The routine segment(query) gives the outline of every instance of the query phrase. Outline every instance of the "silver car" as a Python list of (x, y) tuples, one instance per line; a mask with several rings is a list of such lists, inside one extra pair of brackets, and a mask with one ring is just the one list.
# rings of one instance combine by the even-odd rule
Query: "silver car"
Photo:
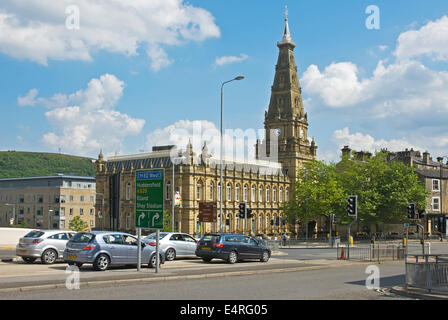
[(32, 263), (39, 258), (43, 264), (53, 264), (58, 259), (62, 259), (66, 245), (70, 238), (77, 232), (65, 230), (33, 230), (20, 239), (16, 249), (16, 255), (21, 257), (26, 263)]
[[(196, 257), (195, 253), (197, 245), (197, 240), (189, 234), (176, 232), (173, 233), (169, 232), (159, 232), (159, 245), (161, 249), (165, 251), (165, 257), (167, 261), (171, 261), (178, 257)], [(142, 239), (143, 242), (148, 244), (151, 246), (156, 246), (156, 233), (153, 233)]]
[[(75, 265), (80, 267), (84, 264), (92, 264), (94, 269), (100, 271), (106, 270), (112, 265), (137, 265), (138, 242), (136, 237), (126, 233), (110, 231), (93, 231), (91, 232), (81, 232), (76, 234), (67, 244), (64, 253), (64, 260), (70, 265)], [(142, 242), (141, 259), (141, 264), (146, 264), (150, 267), (156, 267), (156, 259), (155, 248), (147, 245)], [(160, 264), (164, 264), (164, 252), (160, 249)]]

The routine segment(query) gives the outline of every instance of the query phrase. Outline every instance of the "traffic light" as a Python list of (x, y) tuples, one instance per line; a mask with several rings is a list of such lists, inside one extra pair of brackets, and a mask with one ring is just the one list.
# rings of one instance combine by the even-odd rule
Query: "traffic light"
[(356, 216), (357, 214), (357, 197), (356, 195), (352, 195), (348, 197), (347, 211), (349, 216)]
[(416, 214), (415, 216), (416, 212), (416, 207), (415, 203), (410, 203), (407, 208), (408, 212), (408, 218), (411, 219), (416, 219)]
[(246, 204), (245, 202), (241, 202), (239, 205), (239, 212), (238, 217), (242, 219), (246, 218), (245, 217), (246, 211)]
[(338, 223), (337, 218), (337, 217), (334, 213), (332, 216), (332, 224), (336, 225)]
[(418, 213), (418, 219), (423, 219), (425, 215), (425, 210), (419, 210)]
[(247, 209), (247, 218), (250, 219), (254, 217), (254, 216), (255, 215), (251, 214), (252, 210), (248, 208)]

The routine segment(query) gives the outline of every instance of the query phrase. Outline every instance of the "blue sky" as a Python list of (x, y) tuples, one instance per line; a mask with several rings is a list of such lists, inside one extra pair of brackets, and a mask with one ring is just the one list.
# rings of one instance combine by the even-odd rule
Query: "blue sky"
[[(222, 82), (243, 74), (246, 79), (225, 85), (224, 129), (258, 130), (263, 128), (264, 112), (268, 106), (278, 52), (276, 42), (281, 40), (286, 4), (292, 39), (296, 43), (295, 56), (309, 124), (309, 136), (316, 140), (319, 159), (337, 161), (341, 146), (372, 151), (385, 147), (397, 151), (407, 148), (430, 151), (433, 157), (447, 155), (448, 133), (445, 124), (448, 119), (448, 2), (403, 0), (391, 1), (312, 1), (220, 0), (150, 0), (142, 5), (136, 1), (110, 2), (78, 0), (64, 1), (37, 0), (23, 1), (5, 0), (0, 5), (0, 107), (0, 150), (55, 152), (96, 157), (102, 148), (106, 155), (136, 153), (150, 150), (152, 145), (178, 143), (182, 148), (195, 125), (214, 130), (219, 129), (220, 88)], [(366, 29), (368, 5), (376, 5), (379, 10), (379, 29)], [(65, 12), (71, 4), (79, 9), (79, 29), (70, 29), (66, 23), (75, 23), (72, 11)], [(216, 140), (209, 140), (212, 151), (216, 151)], [(202, 142), (195, 138), (195, 147), (199, 148)], [(221, 64), (216, 61), (234, 61)]]

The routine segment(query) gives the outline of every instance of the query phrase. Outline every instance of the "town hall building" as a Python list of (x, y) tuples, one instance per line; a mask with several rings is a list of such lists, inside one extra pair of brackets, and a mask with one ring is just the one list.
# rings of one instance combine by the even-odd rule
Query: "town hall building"
[[(256, 159), (244, 161), (223, 159), (222, 185), (221, 183), (220, 158), (209, 153), (205, 143), (200, 154), (194, 152), (190, 141), (184, 149), (176, 149), (184, 146), (154, 146), (152, 152), (110, 157), (106, 161), (102, 153), (98, 156), (96, 179), (96, 211), (102, 211), (101, 219), (97, 216), (96, 226), (109, 230), (116, 230), (135, 233), (135, 184), (136, 170), (145, 169), (163, 168), (165, 173), (165, 209), (171, 217), (173, 191), (181, 197), (181, 203), (174, 208), (174, 225), (176, 230), (198, 236), (204, 232), (216, 231), (233, 232), (247, 232), (254, 235), (270, 235), (297, 231), (295, 226), (287, 223), (280, 206), (288, 201), (293, 191), (293, 182), (299, 169), (307, 162), (316, 158), (317, 147), (313, 139), (308, 138), (308, 118), (303, 106), (302, 95), (294, 55), (295, 44), (291, 38), (287, 17), (285, 23), (282, 40), (276, 44), (279, 50), (269, 106), (265, 114), (264, 128), (265, 132), (263, 141), (256, 141)], [(204, 201), (217, 202), (218, 214), (217, 223), (200, 223), (199, 218), (199, 203)], [(245, 202), (252, 211), (253, 216), (244, 227), (244, 220), (238, 217), (239, 202)], [(182, 162), (173, 164), (173, 149), (178, 157), (182, 157)], [(271, 161), (269, 157), (275, 153), (278, 161)], [(220, 217), (221, 197), (222, 196), (222, 217)]]

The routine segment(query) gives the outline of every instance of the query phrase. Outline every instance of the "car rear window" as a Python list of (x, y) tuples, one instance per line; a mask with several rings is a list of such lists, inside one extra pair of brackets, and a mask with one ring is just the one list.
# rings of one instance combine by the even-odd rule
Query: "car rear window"
[(94, 240), (95, 239), (95, 235), (90, 233), (76, 233), (70, 240), (71, 242), (78, 243), (88, 243)]
[(203, 242), (208, 242), (217, 243), (219, 242), (221, 237), (218, 235), (204, 235), (200, 241)]
[(34, 231), (31, 231), (23, 237), (28, 238), (38, 238), (42, 236), (43, 234), (44, 236), (44, 232), (36, 230), (32, 230)]
[[(144, 238), (144, 239), (149, 240), (155, 240), (156, 238), (156, 233), (152, 233), (154, 234), (151, 234)], [(159, 240), (161, 240), (169, 234), (170, 233), (159, 233)]]

